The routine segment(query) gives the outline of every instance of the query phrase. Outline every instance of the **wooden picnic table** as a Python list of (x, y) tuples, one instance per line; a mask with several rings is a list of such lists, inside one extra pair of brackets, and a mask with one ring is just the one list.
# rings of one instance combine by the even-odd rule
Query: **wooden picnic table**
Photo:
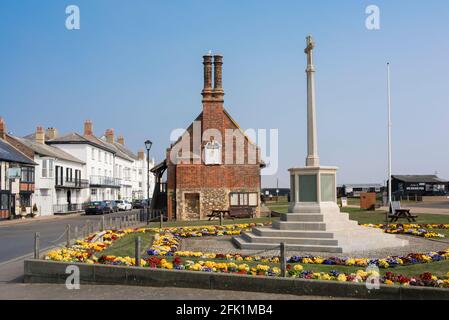
[(410, 209), (395, 209), (395, 213), (389, 215), (390, 221), (391, 222), (396, 222), (400, 219), (406, 219), (410, 222), (416, 222), (416, 220), (417, 216), (410, 213)]

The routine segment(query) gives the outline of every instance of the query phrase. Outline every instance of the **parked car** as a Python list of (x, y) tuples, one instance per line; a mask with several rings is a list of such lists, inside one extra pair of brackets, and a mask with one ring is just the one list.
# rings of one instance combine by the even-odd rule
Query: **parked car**
[(98, 214), (103, 215), (101, 214), (109, 213), (113, 212), (113, 209), (104, 201), (93, 201), (88, 204), (85, 209), (85, 214), (88, 215), (93, 214), (97, 215)]
[(107, 200), (105, 201), (108, 206), (112, 209), (112, 212), (118, 212), (119, 210), (118, 206), (116, 202), (116, 201), (111, 200)]
[(145, 200), (134, 200), (132, 203), (132, 208), (136, 209), (140, 209), (144, 208), (146, 204)]
[(125, 211), (132, 210), (132, 206), (130, 202), (126, 200), (116, 200), (115, 203), (116, 201), (119, 210), (121, 211)]

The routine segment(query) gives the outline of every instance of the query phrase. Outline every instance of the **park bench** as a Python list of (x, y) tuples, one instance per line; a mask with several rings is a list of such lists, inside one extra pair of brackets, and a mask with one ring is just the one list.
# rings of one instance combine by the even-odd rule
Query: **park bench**
[(229, 213), (229, 217), (233, 219), (238, 218), (238, 219), (245, 218), (252, 218), (253, 216), (253, 209), (249, 207), (230, 207)]
[(405, 209), (401, 208), (401, 205), (399, 201), (393, 201), (392, 200), (390, 209), (391, 213), (389, 214), (390, 222), (396, 222), (400, 219), (406, 219), (410, 222), (416, 222), (417, 215), (413, 215), (410, 213), (410, 209)]

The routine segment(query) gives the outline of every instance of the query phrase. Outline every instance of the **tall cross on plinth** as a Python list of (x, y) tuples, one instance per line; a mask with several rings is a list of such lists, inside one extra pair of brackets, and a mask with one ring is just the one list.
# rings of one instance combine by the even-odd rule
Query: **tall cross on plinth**
[(336, 176), (338, 168), (333, 166), (320, 166), (317, 152), (315, 106), (314, 68), (312, 55), (315, 45), (313, 39), (309, 35), (305, 52), (307, 56), (307, 70), (308, 144), (308, 154), (305, 167), (290, 168), (290, 202), (288, 212), (282, 213), (279, 220), (273, 221), (271, 227), (254, 227), (251, 232), (244, 232), (233, 238), (234, 243), (241, 249), (254, 250), (261, 250), (278, 249), (283, 242), (291, 251), (346, 253), (358, 251), (400, 247), (408, 245), (408, 241), (395, 238), (395, 236), (383, 233), (382, 230), (359, 226), (357, 222), (349, 219), (349, 214), (341, 212), (337, 202)]
[(315, 73), (315, 69), (313, 63), (313, 50), (315, 46), (312, 36), (309, 35), (307, 38), (307, 46), (304, 51), (307, 55), (307, 67), (306, 71), (307, 75), (307, 127), (308, 147), (308, 151), (306, 161), (306, 167), (319, 167), (319, 159), (317, 149), (317, 140), (316, 117), (315, 83), (314, 75)]

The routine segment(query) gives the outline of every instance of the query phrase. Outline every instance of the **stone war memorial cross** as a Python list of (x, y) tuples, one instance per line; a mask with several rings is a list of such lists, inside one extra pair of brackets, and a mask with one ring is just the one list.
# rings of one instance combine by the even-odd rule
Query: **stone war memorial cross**
[(279, 221), (274, 221), (271, 227), (258, 227), (233, 238), (233, 242), (241, 249), (266, 250), (279, 248), (281, 242), (285, 243), (290, 251), (303, 252), (326, 252), (343, 253), (356, 251), (408, 246), (408, 241), (402, 240), (391, 234), (385, 234), (382, 230), (359, 226), (357, 222), (349, 219), (349, 214), (341, 212), (337, 204), (336, 185), (336, 177), (337, 167), (327, 166), (321, 166), (318, 154), (316, 116), (315, 69), (313, 58), (315, 43), (311, 35), (306, 38), (307, 45), (304, 51), (307, 56), (307, 154), (305, 167), (293, 168), (289, 169), (290, 179), (291, 201), (289, 205), (289, 213), (282, 213)]

